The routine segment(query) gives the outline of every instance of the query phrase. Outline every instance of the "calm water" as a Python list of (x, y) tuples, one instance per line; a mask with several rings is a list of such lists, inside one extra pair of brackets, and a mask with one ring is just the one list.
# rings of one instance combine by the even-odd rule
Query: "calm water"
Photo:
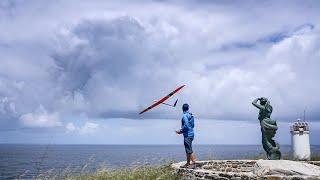
[[(142, 165), (160, 165), (170, 161), (181, 161), (185, 159), (184, 149), (182, 145), (0, 145), (0, 179), (22, 178), (26, 179), (34, 177), (38, 174), (73, 174), (78, 175), (85, 173), (93, 172), (104, 167), (114, 169), (125, 167), (132, 167)], [(199, 160), (214, 159), (244, 159), (259, 156), (263, 152), (261, 146), (249, 145), (244, 146), (222, 145), (195, 145), (194, 148)], [(283, 154), (290, 154), (290, 146), (281, 146), (281, 150)], [(312, 146), (312, 153), (320, 154), (320, 146)]]

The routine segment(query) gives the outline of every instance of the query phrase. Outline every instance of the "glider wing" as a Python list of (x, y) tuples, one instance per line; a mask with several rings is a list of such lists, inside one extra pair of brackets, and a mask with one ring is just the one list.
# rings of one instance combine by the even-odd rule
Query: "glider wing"
[(165, 101), (176, 93), (184, 87), (186, 85), (183, 85), (179, 87), (170, 93), (166, 96), (161, 99), (147, 108), (140, 112), (139, 114), (142, 114), (147, 111), (157, 106)]

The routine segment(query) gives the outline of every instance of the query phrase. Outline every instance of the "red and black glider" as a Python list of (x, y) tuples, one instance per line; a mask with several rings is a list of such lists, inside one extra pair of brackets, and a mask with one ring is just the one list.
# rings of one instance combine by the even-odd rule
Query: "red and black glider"
[(164, 102), (176, 93), (182, 89), (185, 85), (183, 85), (179, 87), (170, 93), (168, 95), (157, 101), (155, 101), (155, 103), (150, 106), (139, 113), (140, 114), (142, 114), (147, 111), (159, 105), (160, 104), (162, 104), (174, 107), (176, 106), (178, 99), (177, 99), (173, 105), (165, 103)]

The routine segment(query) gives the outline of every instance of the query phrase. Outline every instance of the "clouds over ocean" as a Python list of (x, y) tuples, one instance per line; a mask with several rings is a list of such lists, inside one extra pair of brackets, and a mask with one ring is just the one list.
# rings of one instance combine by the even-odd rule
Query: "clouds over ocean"
[[(106, 2), (96, 1), (85, 2), (65, 1), (46, 2), (34, 1), (1, 1), (0, 6), (0, 51), (1, 58), (0, 75), (0, 124), (3, 131), (18, 128), (55, 128), (69, 133), (96, 130), (105, 127), (103, 119), (141, 119), (137, 112), (179, 85), (186, 84), (186, 88), (178, 95), (179, 103), (188, 102), (197, 118), (239, 121), (255, 121), (258, 111), (252, 107), (251, 102), (254, 98), (262, 96), (268, 97), (274, 107), (273, 117), (284, 123), (300, 117), (306, 108), (309, 121), (319, 122), (320, 98), (316, 97), (320, 89), (318, 77), (320, 64), (319, 59), (320, 54), (319, 5), (316, 1), (308, 1), (302, 5), (295, 1), (285, 2), (270, 1), (261, 3), (249, 1), (242, 3), (184, 1), (186, 2), (156, 1), (151, 2), (137, 1)], [(142, 118), (153, 119), (177, 119), (180, 115), (180, 109), (172, 109), (165, 107), (158, 107)], [(85, 117), (82, 123), (77, 122)], [(102, 122), (91, 122), (98, 119)]]

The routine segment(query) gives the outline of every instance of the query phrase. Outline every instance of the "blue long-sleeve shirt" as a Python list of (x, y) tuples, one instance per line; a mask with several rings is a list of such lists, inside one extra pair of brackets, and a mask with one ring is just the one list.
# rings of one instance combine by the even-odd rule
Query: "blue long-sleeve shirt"
[(183, 113), (181, 128), (180, 132), (182, 132), (185, 138), (186, 137), (194, 137), (194, 130), (193, 132), (194, 124), (194, 119), (191, 113), (190, 113), (186, 111), (186, 112)]

